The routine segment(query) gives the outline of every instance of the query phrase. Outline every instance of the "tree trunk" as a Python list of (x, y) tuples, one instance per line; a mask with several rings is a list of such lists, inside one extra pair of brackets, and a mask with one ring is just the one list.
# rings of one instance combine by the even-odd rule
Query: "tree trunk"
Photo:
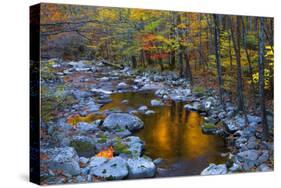
[(236, 38), (234, 35), (234, 28), (232, 22), (233, 21), (230, 21), (231, 27), (231, 32), (233, 43), (236, 58), (237, 72), (237, 99), (238, 111), (240, 111), (244, 114), (246, 125), (248, 125), (248, 119), (246, 113), (245, 106), (244, 106), (243, 87), (242, 74), (241, 67), (241, 63), (240, 44), (240, 40), (241, 32), (240, 30), (241, 18), (240, 16), (236, 16)]
[(215, 56), (216, 54), (216, 63), (218, 78), (219, 89), (220, 97), (220, 101), (222, 105), (224, 105), (223, 96), (223, 86), (222, 71), (220, 57), (220, 34), (218, 22), (218, 16), (214, 14), (213, 17), (215, 25), (214, 36)]
[(268, 140), (268, 129), (266, 115), (265, 99), (264, 84), (264, 48), (265, 44), (264, 27), (264, 18), (260, 17), (259, 20), (260, 20), (259, 37), (259, 60), (258, 64), (259, 74), (259, 96), (261, 108), (261, 112), (263, 129), (263, 138), (264, 140)]
[(251, 78), (251, 90), (252, 90), (251, 92), (253, 96), (253, 100), (255, 105), (254, 104), (254, 108), (255, 110), (256, 100), (256, 89), (254, 83), (253, 76), (253, 72), (252, 63), (250, 55), (248, 51), (247, 43), (246, 39), (247, 35), (245, 24), (243, 19), (241, 17), (242, 26), (243, 34), (244, 32), (243, 43), (244, 47), (248, 63), (248, 67)]
[(228, 52), (229, 50), (229, 54), (230, 66), (232, 72), (233, 64), (232, 52), (231, 43), (231, 35), (232, 34), (228, 33), (229, 37), (228, 35), (229, 44), (229, 48)]
[(186, 63), (185, 68), (185, 74), (186, 78), (190, 81), (190, 85), (193, 85), (192, 74), (191, 67), (189, 61), (189, 57), (188, 50), (186, 50), (186, 52), (184, 56), (185, 58)]
[(172, 71), (175, 67), (176, 59), (175, 55), (175, 51), (171, 51), (170, 54), (170, 62), (169, 66), (170, 64), (170, 68)]
[(183, 53), (182, 49), (179, 49), (179, 65), (180, 67), (179, 74), (181, 78), (184, 76), (183, 73)]
[(137, 65), (136, 56), (133, 55), (131, 58), (132, 60), (132, 68), (135, 68), (133, 69), (137, 68)]
[[(230, 24), (231, 22), (231, 32), (233, 43), (235, 53), (237, 70), (237, 96), (238, 110), (240, 111), (244, 111), (243, 105), (243, 101), (242, 88), (243, 88), (242, 84), (241, 67), (241, 61), (240, 56), (241, 58), (240, 51), (240, 25), (239, 19), (240, 19), (237, 15), (236, 18), (236, 33), (234, 30), (234, 25), (231, 20)], [(233, 35), (236, 34), (236, 37)]]
[(161, 72), (164, 71), (163, 61), (162, 58), (159, 58), (158, 62), (160, 67)]

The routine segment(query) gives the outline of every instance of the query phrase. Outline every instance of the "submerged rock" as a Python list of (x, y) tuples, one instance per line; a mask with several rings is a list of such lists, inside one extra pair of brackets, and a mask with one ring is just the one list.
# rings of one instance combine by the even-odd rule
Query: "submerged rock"
[(106, 117), (102, 125), (105, 128), (111, 130), (118, 128), (128, 129), (131, 131), (137, 130), (143, 128), (143, 122), (136, 116), (130, 114), (124, 113), (111, 113), (110, 115)]
[(41, 163), (46, 163), (49, 169), (52, 170), (62, 170), (65, 175), (69, 174), (72, 175), (79, 175), (80, 173), (79, 158), (74, 148), (70, 147), (64, 147), (60, 148), (55, 148), (45, 149), (41, 149), (41, 156), (42, 154), (47, 156), (47, 160), (41, 160)]
[(128, 159), (127, 163), (128, 165), (129, 171), (129, 175), (128, 177), (133, 179), (138, 178), (145, 178), (154, 177), (156, 172), (156, 167), (154, 163), (150, 160), (143, 158), (137, 158), (133, 159)]
[(200, 173), (202, 174), (200, 175), (219, 175), (226, 174), (227, 172), (227, 168), (225, 164), (222, 164), (216, 165), (212, 163)]

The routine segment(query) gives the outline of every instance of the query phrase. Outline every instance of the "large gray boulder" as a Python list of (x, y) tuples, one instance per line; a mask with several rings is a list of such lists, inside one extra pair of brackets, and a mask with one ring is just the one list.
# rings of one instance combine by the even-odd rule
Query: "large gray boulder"
[(76, 127), (76, 129), (82, 132), (94, 131), (98, 130), (98, 125), (94, 123), (91, 124), (86, 122), (79, 122)]
[(42, 165), (43, 164), (47, 164), (48, 168), (51, 170), (62, 170), (64, 175), (79, 175), (80, 173), (79, 158), (74, 148), (70, 147), (64, 147), (60, 148), (56, 148), (44, 149), (40, 150), (41, 154), (45, 154), (47, 156), (47, 160), (41, 160)]
[(256, 165), (257, 165), (261, 162), (264, 162), (264, 159), (263, 159), (259, 161), (258, 159), (261, 153), (260, 151), (256, 150), (248, 150), (241, 152), (236, 155), (238, 160), (242, 165), (243, 170), (248, 171)]
[(91, 158), (88, 166), (86, 167), (90, 170), (89, 174), (92, 175), (94, 175), (94, 171), (95, 169), (103, 164), (109, 160), (103, 157), (97, 157), (95, 156)]
[(202, 174), (200, 175), (219, 175), (226, 174), (227, 172), (227, 168), (225, 164), (222, 164), (216, 165), (212, 163), (200, 173)]
[(129, 178), (135, 179), (136, 178), (145, 178), (154, 177), (156, 172), (156, 167), (154, 163), (150, 160), (143, 158), (135, 158), (133, 159), (128, 159), (127, 164), (128, 164), (129, 172)]
[(79, 156), (88, 157), (93, 157), (91, 156), (95, 155), (96, 149), (94, 139), (90, 137), (86, 136), (74, 136), (71, 140), (70, 142), (70, 146), (74, 148), (77, 152)]
[(144, 148), (144, 143), (139, 137), (135, 136), (130, 136), (128, 137), (124, 139), (123, 138), (123, 143), (124, 143), (128, 146), (128, 150), (130, 151), (132, 157), (140, 157), (142, 154), (142, 152)]
[(107, 180), (119, 180), (123, 179), (128, 175), (128, 171), (127, 164), (125, 160), (119, 157), (115, 157), (101, 164), (91, 169), (91, 174), (92, 174), (98, 177), (103, 178)]
[(117, 128), (129, 129), (131, 131), (137, 130), (143, 128), (144, 125), (142, 121), (137, 117), (133, 115), (126, 113), (113, 113), (111, 114), (105, 118), (105, 119), (102, 126), (107, 129), (109, 130), (113, 130)]

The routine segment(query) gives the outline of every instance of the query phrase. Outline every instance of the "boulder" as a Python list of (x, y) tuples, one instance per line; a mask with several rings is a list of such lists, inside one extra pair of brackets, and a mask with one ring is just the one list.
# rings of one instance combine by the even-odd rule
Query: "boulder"
[(67, 174), (74, 175), (79, 175), (81, 170), (79, 164), (79, 158), (74, 148), (70, 147), (63, 147), (61, 148), (55, 148), (45, 149), (41, 149), (40, 154), (42, 155), (46, 155), (47, 157), (47, 159), (45, 160), (41, 160), (42, 165), (43, 164), (47, 164), (48, 168), (51, 170), (62, 170), (64, 175), (69, 175)]
[(108, 180), (119, 180), (124, 179), (127, 175), (128, 177), (128, 171), (127, 164), (125, 160), (119, 157), (115, 157), (111, 159), (104, 162), (99, 165), (98, 165), (91, 169), (90, 173), (97, 177), (102, 178)]
[(110, 115), (106, 117), (102, 125), (105, 128), (109, 130), (113, 130), (117, 128), (129, 129), (131, 131), (137, 130), (143, 128), (143, 122), (137, 117), (133, 115), (126, 113), (111, 113)]
[(243, 170), (248, 171), (256, 165), (258, 164), (258, 161), (257, 160), (260, 154), (261, 153), (257, 150), (245, 150), (247, 151), (240, 152), (236, 155), (238, 160), (242, 165)]
[(70, 144), (70, 146), (74, 148), (77, 152), (79, 156), (87, 157), (91, 157), (91, 156), (95, 155), (95, 153), (96, 149), (94, 140), (90, 137), (84, 136), (75, 136), (71, 139)]
[(163, 104), (161, 100), (157, 99), (152, 99), (151, 102), (151, 106), (162, 106)]
[(91, 124), (84, 122), (79, 122), (76, 127), (76, 129), (82, 132), (94, 131), (98, 130), (98, 125), (96, 124)]
[(88, 166), (87, 166), (90, 171), (89, 174), (92, 175), (95, 173), (93, 171), (98, 167), (103, 164), (107, 161), (109, 161), (105, 158), (103, 157), (97, 157), (95, 156), (91, 158)]
[(126, 144), (128, 146), (128, 150), (130, 151), (132, 157), (140, 157), (142, 154), (142, 152), (144, 148), (144, 143), (139, 137), (135, 136), (130, 136), (126, 138), (121, 141)]
[(216, 132), (218, 129), (218, 128), (215, 124), (209, 123), (204, 123), (203, 125), (202, 123), (201, 129), (202, 127), (202, 132), (206, 134), (216, 134)]
[(107, 77), (103, 77), (99, 79), (101, 80), (99, 81), (105, 82), (110, 80), (111, 79)]
[(100, 104), (96, 104), (92, 99), (91, 101), (89, 101), (85, 104), (83, 104), (83, 109), (84, 107), (85, 111), (87, 114), (99, 111), (99, 110), (101, 106)]
[(91, 91), (92, 93), (97, 94), (105, 94), (109, 95), (112, 94), (112, 91), (101, 89), (92, 88)]
[(128, 85), (124, 82), (122, 82), (117, 85), (117, 89), (123, 90), (121, 89), (127, 89), (128, 87)]
[(200, 175), (219, 175), (226, 174), (227, 172), (227, 168), (225, 164), (222, 164), (216, 165), (212, 163), (200, 173), (202, 174)]
[(148, 109), (148, 107), (144, 105), (142, 107), (141, 105), (138, 109), (138, 111), (143, 112), (147, 111)]
[(223, 124), (227, 131), (231, 133), (233, 133), (239, 130), (240, 128), (240, 126), (236, 124), (236, 122), (232, 120), (227, 120), (223, 121)]
[(71, 92), (75, 99), (79, 100), (92, 96), (92, 93), (88, 91), (74, 90), (71, 91)]
[(250, 125), (256, 125), (262, 122), (260, 121), (262, 120), (261, 117), (251, 115), (247, 115), (248, 120)]
[(121, 103), (124, 104), (128, 104), (129, 101), (127, 100), (122, 100)]
[(269, 151), (267, 150), (263, 150), (262, 152), (261, 150), (261, 155), (259, 156), (257, 160), (259, 164), (260, 162), (260, 164), (265, 162), (268, 160), (269, 160), (270, 154), (269, 156)]
[(247, 144), (247, 148), (250, 149), (256, 149), (257, 147), (257, 140), (255, 136), (253, 136), (249, 138)]
[(85, 166), (87, 166), (85, 165), (89, 162), (89, 158), (81, 157), (80, 156), (79, 161), (80, 165)]
[(258, 166), (257, 170), (258, 168), (258, 171), (265, 172), (272, 171), (272, 169), (266, 164), (260, 164), (262, 165)]
[(163, 85), (161, 84), (152, 83), (148, 83), (146, 84), (139, 89), (143, 91), (146, 90), (157, 90), (163, 87)]
[(191, 104), (188, 104), (184, 105), (184, 108), (192, 111), (202, 111), (202, 104), (200, 102), (196, 101)]
[(158, 165), (162, 163), (163, 161), (163, 159), (159, 158), (155, 159), (154, 158), (153, 163), (156, 165)]
[(128, 177), (132, 179), (141, 178), (145, 178), (154, 177), (156, 172), (156, 167), (154, 163), (150, 160), (143, 158), (136, 158), (132, 159), (128, 159), (127, 163), (128, 165), (129, 171), (129, 175)]
[(162, 89), (158, 89), (156, 92), (155, 90), (155, 95), (158, 96), (162, 97), (162, 96), (170, 94), (168, 93), (170, 92), (166, 89), (160, 88)]
[(155, 111), (151, 110), (147, 110), (145, 113), (145, 115), (150, 115), (155, 114)]

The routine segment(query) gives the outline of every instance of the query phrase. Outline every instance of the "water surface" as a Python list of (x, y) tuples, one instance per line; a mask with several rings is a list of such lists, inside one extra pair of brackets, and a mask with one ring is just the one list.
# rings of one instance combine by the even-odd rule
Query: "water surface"
[[(182, 103), (171, 102), (168, 106), (154, 107), (150, 106), (150, 100), (156, 98), (153, 92), (144, 92), (136, 93), (130, 92), (128, 93), (121, 93), (113, 94), (111, 97), (113, 101), (102, 107), (102, 110), (115, 108), (126, 112), (131, 110), (136, 109), (142, 105), (146, 105), (150, 109), (154, 110), (156, 113), (152, 115), (136, 114), (144, 121), (144, 128), (133, 134), (140, 137), (145, 143), (145, 154), (153, 159), (160, 158), (164, 160), (160, 165), (160, 169), (158, 175), (159, 177), (168, 176), (193, 175), (198, 175), (210, 163), (223, 163), (226, 158), (221, 157), (221, 153), (227, 152), (223, 138), (216, 136), (203, 134), (200, 127), (203, 122), (203, 119), (199, 113), (185, 110)], [(128, 100), (127, 104), (122, 103), (123, 100)]]

